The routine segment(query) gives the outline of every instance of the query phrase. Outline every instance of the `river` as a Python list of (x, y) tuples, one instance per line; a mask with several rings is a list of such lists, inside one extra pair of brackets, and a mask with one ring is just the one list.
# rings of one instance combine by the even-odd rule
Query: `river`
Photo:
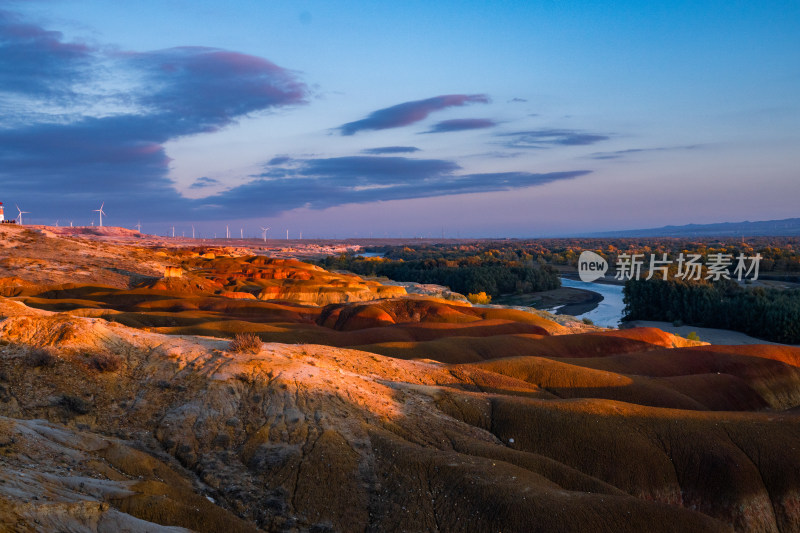
[(622, 318), (624, 307), (622, 290), (624, 286), (595, 283), (589, 283), (562, 277), (561, 280), (562, 287), (568, 287), (582, 289), (601, 294), (603, 299), (596, 308), (586, 313), (577, 316), (578, 319), (589, 318), (596, 326), (617, 328)]

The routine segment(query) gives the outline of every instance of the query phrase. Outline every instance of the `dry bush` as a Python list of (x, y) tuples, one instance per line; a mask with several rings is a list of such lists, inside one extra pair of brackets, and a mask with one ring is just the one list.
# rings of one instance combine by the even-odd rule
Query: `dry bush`
[(256, 381), (254, 373), (250, 372), (239, 372), (233, 377), (241, 382), (246, 384), (251, 385)]
[(476, 293), (470, 293), (466, 296), (470, 302), (474, 304), (489, 304), (493, 298), (485, 292), (481, 291), (483, 292)]
[(100, 354), (95, 354), (90, 357), (87, 364), (90, 368), (99, 372), (113, 372), (119, 370), (123, 364), (121, 360), (117, 355), (106, 353), (98, 353)]
[(91, 405), (87, 401), (75, 396), (67, 395), (63, 395), (59, 400), (58, 404), (71, 412), (78, 414), (86, 414), (91, 410)]
[(51, 351), (43, 348), (33, 348), (25, 356), (25, 361), (29, 366), (37, 368), (50, 367), (54, 366), (56, 364), (57, 358)]
[(253, 333), (238, 333), (230, 343), (229, 348), (230, 351), (236, 353), (250, 353), (254, 354), (260, 352), (262, 345), (262, 341), (260, 337)]

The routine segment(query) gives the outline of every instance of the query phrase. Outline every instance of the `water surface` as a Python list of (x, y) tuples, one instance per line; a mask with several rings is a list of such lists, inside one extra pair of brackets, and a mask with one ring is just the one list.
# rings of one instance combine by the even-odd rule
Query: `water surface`
[(622, 290), (624, 286), (618, 285), (612, 285), (596, 283), (589, 283), (562, 277), (561, 282), (563, 287), (577, 288), (586, 290), (601, 294), (603, 299), (596, 308), (586, 313), (576, 316), (580, 319), (585, 318), (592, 320), (595, 325), (603, 327), (618, 327), (623, 315), (624, 306)]

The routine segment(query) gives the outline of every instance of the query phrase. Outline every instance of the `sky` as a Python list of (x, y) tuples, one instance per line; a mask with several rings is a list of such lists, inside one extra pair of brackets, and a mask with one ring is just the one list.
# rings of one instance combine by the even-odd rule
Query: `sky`
[(640, 2), (636, 0), (387, 2), (246, 0), (236, 1), (140, 0), (134, 4), (89, 0), (0, 0), (0, 198), (10, 219), (23, 209), (25, 223), (90, 225), (100, 223), (94, 210), (104, 205), (104, 225), (140, 226), (147, 233), (205, 236), (246, 235), (299, 238), (388, 237), (537, 237), (697, 223), (800, 217), (800, 4), (797, 0)]

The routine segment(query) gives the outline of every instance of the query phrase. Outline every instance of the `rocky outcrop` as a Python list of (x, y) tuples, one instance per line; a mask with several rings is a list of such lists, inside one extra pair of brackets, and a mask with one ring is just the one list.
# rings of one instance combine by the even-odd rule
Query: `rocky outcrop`
[(407, 293), (431, 298), (447, 300), (462, 303), (469, 303), (469, 300), (463, 295), (459, 293), (451, 291), (448, 287), (432, 284), (424, 284), (412, 282), (405, 282), (380, 279), (379, 281), (386, 285), (403, 287)]
[(361, 282), (340, 283), (330, 282), (322, 285), (312, 282), (296, 282), (286, 281), (279, 284), (265, 286), (258, 294), (258, 300), (286, 300), (301, 303), (322, 306), (337, 303), (362, 302), (384, 298), (388, 298), (406, 295), (406, 290), (401, 287), (385, 286), (375, 283)]
[(165, 270), (164, 278), (179, 278), (183, 276), (184, 272), (180, 267), (168, 266), (164, 268)]
[[(165, 463), (137, 450), (121, 440), (83, 431), (77, 431), (41, 420), (17, 420), (0, 416), (0, 447), (3, 457), (0, 467), (0, 523), (4, 531), (80, 531), (102, 533), (128, 532), (133, 533), (186, 533), (213, 525), (228, 531), (253, 533), (258, 530), (194, 490), (190, 477)], [(158, 509), (147, 510), (144, 505), (157, 503)]]

